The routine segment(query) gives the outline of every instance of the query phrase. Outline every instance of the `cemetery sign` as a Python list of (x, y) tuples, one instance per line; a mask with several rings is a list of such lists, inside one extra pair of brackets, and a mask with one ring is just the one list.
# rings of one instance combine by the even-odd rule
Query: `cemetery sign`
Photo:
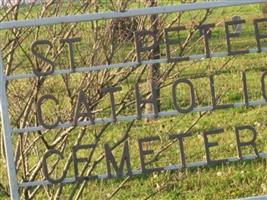
[[(242, 31), (241, 26), (248, 22), (235, 16), (232, 21), (228, 21), (224, 23), (225, 34), (226, 52), (211, 52), (209, 32), (214, 28), (216, 24), (205, 24), (194, 27), (201, 32), (204, 41), (203, 45), (204, 53), (200, 55), (189, 55), (180, 57), (171, 53), (171, 47), (177, 45), (178, 41), (170, 37), (171, 33), (186, 31), (186, 26), (178, 26), (164, 29), (164, 36), (166, 57), (153, 60), (148, 60), (142, 57), (143, 53), (151, 51), (155, 46), (157, 42), (156, 36), (152, 30), (136, 31), (134, 35), (135, 39), (136, 62), (122, 63), (79, 68), (75, 64), (75, 50), (73, 46), (83, 42), (83, 38), (68, 38), (60, 41), (67, 49), (69, 53), (69, 69), (56, 70), (54, 62), (38, 51), (38, 47), (45, 45), (53, 48), (53, 43), (48, 40), (37, 40), (32, 43), (31, 54), (49, 65), (49, 69), (45, 71), (38, 68), (33, 68), (31, 73), (5, 76), (3, 69), (3, 62), (1, 58), (0, 83), (1, 93), (0, 100), (1, 114), (10, 187), (12, 199), (19, 199), (19, 187), (32, 187), (43, 185), (74, 183), (78, 181), (97, 179), (105, 179), (114, 177), (131, 176), (158, 171), (175, 170), (192, 167), (203, 166), (219, 163), (237, 161), (241, 159), (252, 159), (258, 157), (267, 157), (267, 153), (259, 151), (257, 147), (257, 131), (253, 126), (245, 125), (234, 127), (234, 134), (237, 147), (237, 153), (238, 157), (214, 159), (209, 149), (221, 145), (217, 142), (210, 142), (209, 135), (223, 134), (224, 129), (220, 128), (204, 131), (203, 136), (206, 161), (188, 163), (184, 149), (184, 139), (192, 136), (192, 132), (184, 132), (168, 136), (170, 141), (177, 141), (179, 155), (181, 162), (176, 165), (147, 168), (146, 163), (146, 156), (154, 154), (153, 149), (144, 149), (144, 143), (160, 140), (157, 136), (142, 138), (138, 139), (137, 143), (139, 150), (140, 170), (132, 169), (129, 144), (125, 141), (119, 163), (115, 158), (109, 145), (105, 144), (103, 148), (106, 159), (106, 174), (96, 174), (89, 176), (80, 176), (78, 165), (87, 161), (87, 157), (79, 157), (79, 151), (95, 149), (95, 144), (77, 145), (72, 147), (74, 177), (67, 177), (67, 171), (63, 171), (59, 178), (50, 177), (48, 168), (49, 164), (48, 158), (53, 155), (61, 159), (65, 156), (59, 151), (54, 149), (49, 150), (43, 155), (42, 168), (45, 180), (18, 183), (13, 155), (12, 142), (12, 134), (25, 133), (78, 126), (112, 123), (123, 121), (141, 120), (145, 118), (155, 118), (167, 116), (172, 116), (196, 112), (215, 111), (213, 110), (262, 105), (266, 105), (267, 99), (266, 83), (267, 77), (267, 70), (261, 74), (260, 86), (262, 94), (262, 99), (251, 101), (248, 94), (247, 73), (242, 73), (244, 102), (232, 104), (219, 104), (217, 100), (214, 75), (205, 77), (209, 81), (211, 105), (203, 107), (197, 107), (194, 85), (191, 79), (182, 78), (175, 80), (171, 85), (172, 103), (175, 110), (169, 111), (159, 111), (155, 93), (157, 87), (152, 85), (150, 99), (144, 99), (141, 93), (139, 84), (135, 84), (135, 115), (121, 116), (116, 115), (115, 98), (116, 92), (123, 90), (119, 85), (115, 87), (111, 85), (99, 89), (102, 95), (109, 95), (111, 112), (111, 118), (95, 118), (86, 94), (82, 91), (77, 92), (78, 97), (72, 117), (72, 121), (62, 121), (61, 116), (55, 114), (53, 122), (47, 122), (42, 111), (42, 105), (47, 101), (52, 101), (55, 105), (59, 105), (59, 99), (51, 94), (44, 95), (39, 98), (36, 105), (36, 114), (40, 127), (12, 128), (9, 118), (6, 85), (7, 81), (47, 76), (51, 76), (75, 73), (92, 72), (107, 69), (130, 67), (137, 67), (144, 64), (167, 63), (172, 63), (218, 57), (234, 56), (255, 53), (267, 52), (267, 48), (262, 45), (262, 40), (267, 39), (267, 35), (262, 33), (260, 24), (267, 23), (267, 18), (255, 19), (251, 25), (254, 30), (255, 48), (238, 50), (232, 45), (232, 41), (239, 37)], [(139, 9), (122, 12), (113, 12), (57, 17), (20, 21), (4, 22), (0, 24), (0, 29), (10, 29), (66, 23), (77, 23), (87, 21), (103, 20), (130, 17), (204, 9), (208, 9), (266, 2), (265, 0), (244, 0), (240, 1), (223, 1), (181, 4), (182, 5)], [(177, 97), (177, 89), (179, 85), (188, 85), (188, 93), (190, 97), (190, 101), (187, 107), (182, 106)], [(152, 104), (154, 113), (143, 113), (143, 104)], [(249, 131), (252, 138), (248, 141), (241, 141), (242, 131)], [(253, 149), (254, 155), (246, 155), (242, 154), (242, 148), (247, 146)], [(148, 37), (152, 39), (152, 44), (146, 44), (141, 38)], [(231, 27), (235, 27), (235, 32), (231, 31)], [(114, 168), (115, 174), (111, 173)], [(85, 110), (81, 111), (83, 106)]]

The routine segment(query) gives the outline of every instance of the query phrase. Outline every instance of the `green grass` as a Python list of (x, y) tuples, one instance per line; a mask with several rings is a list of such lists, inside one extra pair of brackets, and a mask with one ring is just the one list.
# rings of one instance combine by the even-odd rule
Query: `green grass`
[[(145, 199), (151, 194), (151, 199), (160, 200), (189, 199), (196, 200), (200, 199), (211, 200), (231, 199), (242, 197), (267, 194), (267, 171), (265, 159), (257, 159), (250, 161), (239, 161), (234, 163), (220, 164), (213, 166), (189, 169), (178, 171), (154, 173), (130, 178), (113, 198), (120, 200), (124, 199), (133, 200)], [(255, 107), (218, 110), (207, 113), (192, 129), (193, 136), (185, 139), (185, 149), (187, 161), (192, 162), (205, 160), (205, 150), (202, 136), (204, 131), (216, 128), (223, 128), (225, 132), (217, 136), (209, 136), (210, 141), (218, 141), (220, 146), (211, 148), (212, 159), (217, 159), (237, 156), (234, 126), (250, 125), (256, 128), (258, 135), (257, 142), (259, 151), (263, 152), (267, 150), (266, 140), (267, 136), (266, 120), (267, 106), (261, 106)], [(261, 70), (266, 68), (266, 53), (248, 55), (238, 56), (231, 60), (223, 69), (227, 73), (216, 76), (215, 81), (217, 95), (223, 95), (218, 103), (235, 103), (243, 101), (241, 71), (249, 70), (248, 77), (249, 93), (250, 101), (261, 98), (260, 82)], [(135, 122), (129, 133), (129, 139), (132, 169), (140, 169), (140, 161), (137, 140), (144, 137), (159, 136), (161, 140), (146, 146), (157, 151), (169, 142), (168, 138), (169, 134), (185, 132), (198, 117), (199, 113), (162, 118), (148, 122), (143, 120)], [(260, 16), (259, 6), (249, 6), (215, 10), (207, 22), (216, 22), (230, 19), (232, 15), (239, 15), (247, 20), (242, 40), (235, 44), (243, 48), (256, 47), (253, 33), (252, 20)], [(216, 58), (206, 60), (185, 62), (177, 64), (169, 77), (164, 84), (170, 84), (178, 77), (187, 77), (191, 75), (204, 73), (208, 74), (221, 69), (221, 66), (230, 58)], [(97, 180), (88, 182), (80, 199), (104, 199), (118, 187), (124, 179), (112, 179), (110, 180)], [(50, 77), (45, 83), (41, 93), (51, 93), (59, 97), (61, 114), (69, 118), (71, 108), (69, 100), (65, 96), (64, 84), (61, 77)], [(103, 151), (103, 146), (106, 142), (111, 145), (115, 143), (123, 136), (128, 124), (123, 122), (110, 125), (101, 138), (93, 158), (97, 159)], [(206, 106), (211, 104), (208, 77), (191, 80), (199, 97), (197, 101), (197, 106)], [(175, 143), (162, 153), (158, 161), (149, 166), (163, 166), (180, 163), (178, 144)], [(219, 51), (225, 51), (226, 46), (222, 24), (213, 31), (212, 49)], [(59, 163), (56, 171), (60, 173), (78, 135), (78, 128), (70, 133), (67, 145), (64, 151), (65, 158)], [(77, 34), (85, 41), (81, 48), (88, 53), (87, 46), (92, 46), (93, 40), (92, 35), (86, 31), (90, 24), (82, 23)], [(31, 81), (18, 81), (11, 84), (9, 97), (13, 97), (12, 93), (21, 92), (21, 100), (25, 104), (23, 96), (27, 96), (24, 86), (31, 87)], [(173, 109), (170, 86), (161, 89), (161, 110), (169, 110)], [(138, 74), (144, 66), (131, 75), (122, 85), (123, 91), (116, 95), (117, 102), (132, 87)], [(94, 134), (99, 132), (103, 126), (98, 125), (88, 127), (81, 144), (90, 144), (95, 142)], [(29, 168), (33, 167), (40, 159), (33, 153), (38, 152), (42, 155), (46, 148), (40, 139), (36, 144), (39, 149), (34, 149), (29, 156)], [(30, 72), (32, 68), (27, 68), (28, 63), (22, 52), (18, 51), (15, 57), (17, 65), (21, 60), (23, 67), (16, 69), (14, 73), (23, 73)], [(120, 62), (133, 47), (133, 43), (129, 42), (116, 54), (114, 62)], [(97, 117), (109, 117), (110, 113), (108, 96), (106, 95), (96, 109), (107, 108), (102, 112)], [(187, 87), (183, 87), (178, 98), (182, 105), (188, 105)], [(43, 136), (50, 144), (54, 141), (58, 133), (56, 130), (44, 132)], [(7, 187), (7, 176), (3, 159), (2, 159), (0, 183)], [(95, 174), (101, 174), (106, 172), (106, 164), (105, 159), (99, 163), (94, 171)], [(72, 90), (75, 91), (80, 81), (81, 75), (71, 75)], [(61, 199), (67, 199), (74, 186), (66, 184), (63, 188), (63, 195)], [(202, 43), (197, 43), (192, 50), (188, 50), (187, 53), (198, 53), (203, 52)], [(135, 106), (131, 105), (121, 113), (127, 115), (135, 113)], [(12, 120), (12, 125), (16, 126), (15, 121), (17, 115), (14, 104), (10, 106), (11, 114), (15, 119)], [(63, 57), (57, 61), (57, 68), (60, 68), (66, 59), (67, 52), (63, 52)], [(35, 199), (44, 199), (46, 188), (42, 188)], [(192, 12), (184, 15), (182, 23), (186, 24), (194, 13)], [(48, 115), (55, 112), (53, 106), (47, 104), (45, 111)], [(23, 45), (29, 49), (33, 36), (32, 33)], [(122, 144), (114, 152), (117, 158), (121, 157)], [(146, 82), (145, 75), (141, 81), (142, 92), (145, 92)], [(254, 153), (251, 148), (241, 148), (244, 154)], [(41, 38), (49, 37), (49, 32), (44, 32), (48, 28), (43, 28)], [(49, 192), (54, 193), (59, 186), (49, 187)], [(73, 176), (73, 165), (71, 165), (67, 176)], [(37, 133), (27, 136), (33, 141), (38, 135)], [(164, 23), (167, 24), (175, 14), (171, 14)], [(251, 136), (247, 133), (241, 140), (248, 140)], [(162, 73), (168, 66), (162, 63), (161, 68)], [(0, 192), (0, 199), (8, 199), (5, 195)], [(89, 152), (83, 151), (78, 155), (86, 156)], [(21, 167), (18, 171), (19, 178), (23, 172)], [(14, 137), (14, 145), (18, 138)], [(55, 40), (55, 46), (60, 45)], [(96, 56), (101, 57), (103, 52)], [(197, 41), (195, 36), (192, 41)], [(81, 163), (79, 169), (83, 168)], [(38, 174), (39, 179), (42, 174)]]

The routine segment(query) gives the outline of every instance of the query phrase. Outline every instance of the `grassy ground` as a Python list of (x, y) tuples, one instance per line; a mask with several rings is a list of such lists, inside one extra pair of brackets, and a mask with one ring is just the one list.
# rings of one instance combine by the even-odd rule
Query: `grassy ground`
[[(158, 200), (187, 199), (217, 200), (267, 194), (267, 171), (265, 159), (257, 159), (250, 161), (239, 161), (235, 163), (229, 163), (180, 171), (154, 173), (131, 178), (123, 185), (113, 199), (123, 199), (136, 200), (149, 198)], [(237, 156), (236, 144), (234, 132), (234, 126), (247, 125), (254, 126), (258, 133), (257, 144), (260, 152), (267, 151), (266, 141), (267, 137), (266, 119), (267, 107), (263, 106), (229, 109), (206, 113), (192, 130), (193, 136), (185, 140), (185, 150), (188, 163), (205, 160), (205, 152), (202, 134), (206, 130), (217, 128), (223, 128), (225, 132), (217, 136), (211, 136), (210, 140), (219, 142), (220, 146), (212, 148), (211, 153), (213, 159)], [(208, 74), (219, 70), (223, 64), (229, 61), (223, 69), (226, 73), (216, 77), (216, 93), (222, 96), (220, 103), (235, 103), (243, 101), (241, 72), (248, 69), (249, 100), (261, 99), (260, 77), (267, 64), (266, 53), (240, 56), (233, 58), (216, 58), (208, 60), (187, 62), (178, 64), (165, 84), (170, 83), (178, 77), (171, 77), (181, 71), (181, 76), (204, 73)], [(137, 140), (144, 137), (153, 136), (159, 136), (161, 140), (145, 147), (158, 150), (168, 143), (168, 135), (185, 131), (198, 119), (199, 113), (163, 118), (146, 123), (142, 121), (135, 122), (129, 133), (129, 141), (132, 165), (132, 169), (140, 169), (140, 163)], [(239, 15), (248, 21), (243, 29), (242, 39), (235, 44), (243, 48), (256, 47), (253, 31), (252, 20), (262, 15), (258, 6), (248, 6), (226, 9), (217, 9), (207, 22), (216, 22), (223, 21), (234, 15)], [(114, 179), (102, 181), (88, 181), (81, 199), (105, 199), (123, 183), (124, 179)], [(121, 138), (127, 127), (128, 123), (118, 123), (109, 127), (103, 136), (94, 156), (96, 158), (101, 155), (104, 143), (113, 144)], [(197, 106), (205, 106), (211, 104), (208, 78), (192, 79), (198, 97)], [(163, 166), (180, 163), (179, 153), (176, 142), (162, 154), (157, 162), (150, 166)], [(225, 51), (225, 43), (222, 23), (214, 32), (211, 47), (217, 51)], [(172, 101), (170, 93), (171, 87), (164, 88), (161, 92), (162, 111), (173, 109)], [(100, 130), (103, 126), (88, 127), (88, 134), (83, 140), (82, 144), (89, 144), (94, 142), (94, 133)], [(94, 174), (104, 173), (106, 169), (106, 164), (104, 160), (98, 164)], [(74, 185), (65, 185), (63, 189), (63, 199), (67, 199)], [(74, 131), (70, 137), (66, 152), (70, 151), (78, 132)], [(60, 80), (55, 79), (48, 83), (51, 85), (51, 93), (60, 93), (54, 85), (56, 82), (60, 87)], [(188, 101), (185, 88), (182, 88), (179, 98), (186, 105)], [(0, 176), (3, 184), (7, 184), (5, 171), (2, 164), (2, 172)], [(197, 53), (203, 50), (199, 44), (187, 53)], [(56, 132), (52, 131), (44, 134), (48, 141), (53, 141), (54, 137), (50, 136)], [(131, 82), (131, 76), (123, 86), (124, 92), (128, 90)], [(252, 147), (242, 148), (244, 154), (253, 154)], [(134, 113), (134, 106), (126, 109), (125, 113)], [(44, 199), (43, 193), (47, 189), (43, 189), (36, 199)], [(248, 132), (241, 138), (245, 141), (251, 137)], [(122, 145), (115, 150), (115, 154), (119, 156)], [(100, 105), (108, 106), (108, 98)], [(39, 159), (32, 157), (32, 165)], [(40, 151), (45, 149), (40, 140)], [(67, 176), (73, 176), (72, 167)], [(51, 191), (56, 190), (59, 186), (52, 186)], [(161, 65), (162, 71), (166, 65)], [(60, 162), (59, 167), (65, 164)], [(4, 193), (2, 199), (6, 198)], [(83, 152), (81, 156), (87, 153)]]

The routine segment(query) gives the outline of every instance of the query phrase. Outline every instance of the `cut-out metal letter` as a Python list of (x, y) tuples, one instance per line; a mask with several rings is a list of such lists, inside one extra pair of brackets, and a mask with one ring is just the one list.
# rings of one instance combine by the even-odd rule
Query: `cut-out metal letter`
[(87, 176), (81, 176), (79, 175), (78, 164), (81, 163), (85, 163), (89, 162), (88, 157), (86, 157), (78, 158), (77, 154), (80, 150), (84, 150), (95, 149), (96, 147), (96, 145), (94, 144), (91, 144), (87, 145), (77, 145), (72, 148), (72, 154), (74, 166), (74, 170), (75, 178), (77, 181), (90, 180), (95, 179), (98, 177), (93, 175)]
[(40, 124), (45, 128), (48, 129), (52, 129), (56, 127), (56, 125), (57, 127), (60, 121), (60, 117), (57, 117), (57, 120), (52, 124), (48, 124), (44, 122), (43, 118), (42, 109), (41, 110), (42, 105), (44, 102), (45, 101), (50, 100), (54, 101), (57, 106), (59, 103), (59, 102), (53, 95), (47, 94), (49, 95), (45, 95), (40, 98), (37, 102), (36, 107), (37, 119)]
[(114, 123), (117, 122), (116, 112), (115, 105), (115, 100), (114, 93), (117, 92), (121, 91), (123, 89), (120, 87), (116, 87), (108, 86), (108, 87), (101, 89), (100, 93), (101, 92), (103, 94), (109, 93), (110, 95), (110, 100), (111, 112), (111, 116), (113, 120)]
[(34, 67), (33, 72), (34, 74), (39, 77), (42, 76), (46, 76), (52, 74), (53, 74), (55, 67), (54, 63), (44, 55), (39, 52), (38, 53), (37, 47), (43, 45), (47, 45), (49, 48), (50, 50), (53, 46), (53, 44), (48, 40), (37, 40), (32, 44), (31, 49), (32, 52), (35, 57), (40, 59), (46, 63), (48, 63), (50, 65), (50, 69), (48, 71), (44, 72), (43, 72), (39, 69), (35, 69)]
[[(137, 31), (134, 33), (135, 39), (135, 45), (137, 60), (137, 61), (140, 65), (142, 61), (141, 54), (143, 52), (147, 52), (152, 50), (156, 47), (156, 43), (157, 39), (155, 33), (156, 32), (150, 31)], [(153, 41), (151, 45), (149, 46), (143, 46), (142, 43), (142, 38), (146, 36), (148, 36), (152, 37)]]
[(138, 121), (139, 120), (143, 118), (142, 117), (141, 104), (146, 105), (144, 104), (151, 103), (153, 106), (153, 113), (155, 118), (159, 117), (158, 116), (158, 106), (156, 93), (156, 89), (153, 85), (153, 87), (151, 87), (152, 93), (151, 97), (148, 99), (143, 99), (140, 93), (139, 85), (137, 83), (135, 86), (136, 108), (137, 116)]
[(211, 147), (218, 146), (218, 142), (209, 142), (208, 137), (210, 135), (214, 135), (219, 134), (224, 132), (224, 129), (213, 129), (215, 130), (205, 131), (203, 134), (205, 148), (207, 164), (215, 164), (225, 162), (228, 160), (226, 159), (212, 160), (210, 155), (210, 151), (209, 148)]
[(130, 160), (129, 147), (128, 141), (125, 141), (122, 155), (119, 167), (116, 161), (113, 154), (112, 153), (111, 149), (108, 144), (106, 144), (104, 145), (105, 149), (106, 160), (107, 166), (107, 172), (110, 179), (112, 177), (111, 168), (111, 163), (116, 173), (117, 177), (122, 177), (123, 175), (123, 170), (125, 163), (127, 167), (127, 176), (131, 176), (132, 174), (131, 164)]
[(179, 40), (177, 39), (171, 39), (170, 37), (170, 33), (175, 32), (179, 32), (183, 30), (186, 30), (185, 26), (180, 26), (176, 27), (173, 27), (165, 29), (164, 28), (165, 40), (166, 51), (167, 61), (170, 62), (175, 62), (188, 61), (189, 59), (189, 57), (180, 57), (182, 56), (172, 57), (171, 54), (171, 50), (170, 46), (172, 45), (179, 44)]
[[(87, 98), (84, 92), (82, 91), (80, 91), (78, 97), (78, 98), (75, 109), (74, 116), (74, 125), (77, 125), (78, 121), (80, 117), (89, 118), (89, 119), (92, 124), (95, 124), (94, 118), (91, 112), (90, 106)], [(85, 112), (82, 112), (80, 111), (82, 106), (83, 105), (85, 109)]]
[(45, 177), (49, 182), (53, 184), (57, 184), (62, 183), (63, 180), (65, 179), (67, 174), (67, 170), (63, 171), (63, 173), (61, 177), (57, 179), (51, 178), (49, 174), (47, 160), (50, 156), (55, 155), (56, 155), (61, 159), (63, 159), (64, 158), (61, 152), (57, 150), (50, 150), (46, 152), (43, 157), (42, 162), (42, 167), (43, 173)]
[(73, 43), (80, 42), (81, 40), (81, 38), (68, 38), (66, 39), (62, 39), (59, 41), (63, 44), (67, 43), (66, 44), (68, 45), (69, 51), (69, 57), (70, 69), (73, 71), (71, 72), (75, 72), (74, 52), (74, 48)]
[(210, 76), (209, 78), (210, 82), (210, 89), (211, 93), (212, 101), (213, 110), (220, 109), (232, 108), (235, 106), (232, 104), (227, 104), (221, 105), (217, 105), (217, 99), (216, 95), (215, 88), (214, 76)]
[(193, 135), (192, 134), (191, 132), (187, 132), (187, 133), (178, 134), (170, 135), (169, 138), (173, 140), (176, 140), (177, 139), (179, 143), (180, 151), (180, 160), (181, 158), (183, 168), (186, 168), (186, 159), (184, 149), (184, 139), (185, 137), (189, 137)]
[(204, 24), (202, 25), (196, 26), (196, 28), (200, 30), (200, 31), (203, 36), (205, 48), (206, 58), (210, 58), (211, 56), (211, 54), (209, 44), (210, 34), (211, 36), (210, 32), (211, 33), (210, 29), (215, 27), (215, 24)]
[(160, 140), (161, 139), (157, 136), (153, 136), (155, 137), (151, 137), (143, 138), (138, 140), (139, 152), (140, 156), (141, 166), (142, 172), (146, 174), (149, 173), (159, 171), (161, 171), (165, 168), (160, 167), (147, 169), (146, 167), (147, 163), (145, 163), (145, 156), (148, 155), (154, 154), (154, 151), (152, 150), (144, 150), (143, 147), (143, 143), (151, 142)]
[(243, 24), (247, 22), (244, 20), (240, 20), (238, 21), (229, 21), (225, 22), (225, 29), (227, 45), (228, 51), (228, 55), (237, 55), (249, 53), (249, 50), (245, 50), (233, 51), (232, 49), (231, 42), (231, 38), (235, 38), (240, 37), (240, 32), (230, 32), (230, 28), (228, 27), (235, 25)]
[[(188, 113), (192, 111), (196, 105), (195, 95), (194, 88), (194, 87), (191, 81), (187, 79), (179, 79), (174, 82), (172, 88), (172, 97), (174, 106), (177, 111), (181, 113)], [(187, 108), (182, 108), (182, 107), (178, 105), (177, 100), (176, 93), (176, 89), (179, 84), (181, 84), (182, 83), (188, 85), (190, 89), (190, 106)]]
[(267, 34), (261, 34), (260, 31), (259, 27), (259, 23), (265, 23), (263, 22), (267, 23), (267, 18), (262, 18), (260, 19), (255, 19), (254, 22), (255, 33), (256, 39), (257, 44), (258, 52), (262, 52), (262, 50), (261, 39), (265, 39), (267, 38)]
[[(243, 159), (241, 148), (241, 147), (248, 146), (252, 146), (254, 151), (258, 158), (259, 156), (259, 154), (257, 148), (256, 141), (257, 137), (257, 133), (254, 127), (250, 126), (238, 126), (236, 127), (235, 128), (235, 133), (236, 137), (237, 147), (238, 154), (240, 159)], [(248, 131), (252, 132), (253, 136), (251, 140), (246, 142), (241, 142), (240, 136), (240, 132), (245, 130), (250, 130)]]

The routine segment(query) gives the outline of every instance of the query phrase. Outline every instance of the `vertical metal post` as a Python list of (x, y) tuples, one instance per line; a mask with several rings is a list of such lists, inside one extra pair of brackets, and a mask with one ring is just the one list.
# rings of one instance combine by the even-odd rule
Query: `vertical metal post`
[(12, 139), (12, 135), (11, 137), (12, 131), (10, 126), (10, 122), (8, 110), (8, 105), (6, 89), (6, 80), (4, 72), (2, 56), (2, 52), (0, 52), (0, 106), (2, 125), (2, 131), (4, 139), (4, 143), (6, 156), (6, 162), (9, 181), (10, 192), (11, 198), (13, 200), (19, 200), (18, 181), (17, 183), (16, 171), (13, 152)]

